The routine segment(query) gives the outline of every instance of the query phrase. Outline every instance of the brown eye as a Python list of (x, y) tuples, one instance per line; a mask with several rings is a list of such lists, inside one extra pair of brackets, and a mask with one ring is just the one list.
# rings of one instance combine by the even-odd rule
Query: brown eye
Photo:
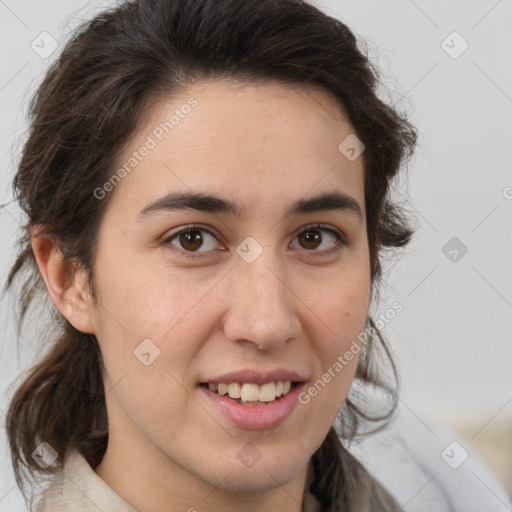
[(191, 251), (195, 251), (201, 247), (203, 243), (203, 238), (199, 230), (195, 229), (193, 230), (186, 231), (179, 234), (179, 240), (182, 247), (187, 250)]
[(305, 250), (311, 254), (311, 256), (326, 256), (334, 252), (340, 251), (346, 244), (343, 235), (336, 230), (319, 225), (317, 226), (312, 226), (302, 231), (295, 237), (299, 242), (298, 247)]
[(216, 237), (207, 229), (194, 226), (189, 226), (178, 231), (164, 239), (163, 243), (167, 245), (175, 252), (184, 257), (200, 257), (205, 256), (216, 248), (218, 241)]
[(321, 244), (322, 240), (322, 236), (319, 230), (309, 230), (304, 232), (299, 235), (299, 239), (301, 239), (301, 244), (303, 248), (310, 249), (315, 249)]

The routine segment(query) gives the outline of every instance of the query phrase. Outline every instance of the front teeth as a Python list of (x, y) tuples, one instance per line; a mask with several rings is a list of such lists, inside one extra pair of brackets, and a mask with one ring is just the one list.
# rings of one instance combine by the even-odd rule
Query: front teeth
[[(241, 388), (241, 397), (240, 397), (243, 402), (256, 401), (268, 401), (266, 400), (260, 400), (260, 389), (258, 385), (252, 384), (244, 383)], [(275, 396), (271, 399), (275, 398)]]
[(231, 398), (241, 398), (241, 394), (242, 386), (238, 383), (230, 383), (227, 387), (227, 392)]
[(221, 383), (217, 384), (213, 383), (209, 383), (209, 387), (210, 391), (216, 392), (222, 395), (229, 395), (230, 398), (236, 399), (240, 398), (242, 402), (271, 402), (277, 397), (286, 395), (291, 390), (291, 381), (279, 381), (275, 382), (269, 382), (261, 386), (251, 383), (238, 384), (240, 383)]

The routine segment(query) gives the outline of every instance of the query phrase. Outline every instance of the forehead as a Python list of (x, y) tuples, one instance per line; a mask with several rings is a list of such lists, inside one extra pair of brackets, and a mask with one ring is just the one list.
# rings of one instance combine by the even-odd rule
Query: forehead
[[(312, 141), (303, 149), (310, 150), (328, 136), (327, 144), (332, 137), (336, 140), (344, 133), (354, 131), (347, 119), (343, 106), (328, 90), (315, 85), (286, 84), (276, 81), (247, 83), (224, 79), (196, 83), (172, 97), (161, 97), (148, 108), (142, 134), (147, 133), (161, 124), (171, 121), (175, 144), (184, 147), (194, 146), (199, 138), (201, 145), (210, 142), (223, 146), (244, 145), (252, 146), (255, 142), (270, 142), (276, 135), (284, 151), (294, 146), (302, 146), (305, 141)], [(187, 106), (193, 102), (195, 106), (190, 110)]]
[(128, 203), (135, 196), (148, 199), (172, 189), (189, 189), (222, 193), (248, 194), (254, 198), (261, 193), (277, 201), (283, 199), (283, 193), (299, 197), (318, 187), (325, 190), (335, 186), (361, 198), (364, 169), (364, 155), (352, 162), (339, 151), (340, 143), (354, 133), (340, 103), (327, 91), (319, 87), (293, 85), (269, 82), (243, 84), (225, 80), (195, 83), (171, 97), (162, 97), (148, 108), (144, 121), (119, 158), (117, 168), (125, 167), (127, 176), (116, 188), (114, 196), (121, 194)]

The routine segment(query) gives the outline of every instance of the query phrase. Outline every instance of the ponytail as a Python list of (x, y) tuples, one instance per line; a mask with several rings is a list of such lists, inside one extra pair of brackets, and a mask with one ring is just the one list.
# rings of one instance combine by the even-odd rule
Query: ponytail
[[(28, 372), (23, 383), (14, 394), (6, 417), (6, 429), (17, 482), (22, 492), (24, 485), (23, 478), (36, 473), (49, 475), (62, 466), (66, 452), (70, 448), (77, 448), (94, 468), (99, 463), (106, 449), (107, 435), (107, 420), (105, 398), (101, 367), (101, 355), (96, 338), (92, 335), (79, 332), (71, 324), (66, 323), (64, 331), (56, 340), (44, 358)], [(46, 467), (40, 464), (32, 454), (41, 443), (46, 443), (58, 454), (55, 463)]]

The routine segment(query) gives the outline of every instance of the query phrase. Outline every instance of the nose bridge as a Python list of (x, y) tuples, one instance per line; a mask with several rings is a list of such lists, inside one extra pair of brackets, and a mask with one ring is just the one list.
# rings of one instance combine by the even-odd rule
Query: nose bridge
[(261, 348), (272, 348), (283, 344), (290, 338), (297, 337), (300, 329), (298, 320), (296, 316), (294, 296), (287, 283), (285, 270), (271, 250), (267, 249), (260, 254), (255, 260), (249, 263), (241, 257), (237, 262), (231, 277), (230, 289), (231, 299), (224, 326), (226, 338), (234, 342), (244, 340), (250, 341)]

